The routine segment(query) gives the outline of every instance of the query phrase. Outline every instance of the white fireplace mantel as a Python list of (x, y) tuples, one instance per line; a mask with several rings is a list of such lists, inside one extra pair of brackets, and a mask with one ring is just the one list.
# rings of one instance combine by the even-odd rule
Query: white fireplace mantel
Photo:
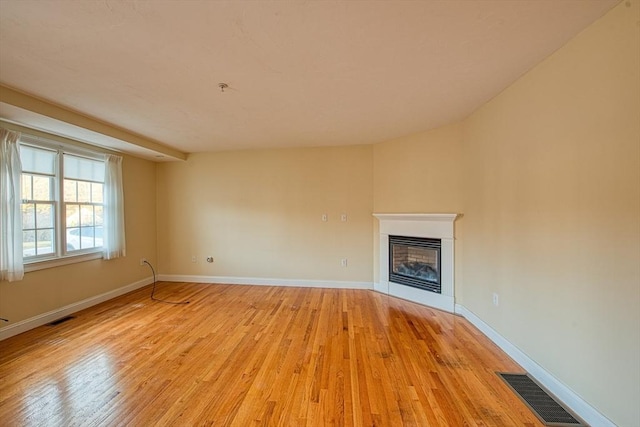
[(380, 219), (389, 220), (403, 220), (426, 221), (442, 221), (453, 222), (458, 215), (459, 214), (453, 213), (375, 213), (372, 215)]
[[(380, 223), (379, 228), (379, 281), (373, 286), (376, 291), (416, 302), (451, 312), (454, 310), (454, 222), (458, 214), (453, 213), (390, 214), (380, 213), (373, 213)], [(389, 281), (389, 235), (396, 235), (410, 237), (432, 238), (441, 239), (441, 294), (395, 283)]]

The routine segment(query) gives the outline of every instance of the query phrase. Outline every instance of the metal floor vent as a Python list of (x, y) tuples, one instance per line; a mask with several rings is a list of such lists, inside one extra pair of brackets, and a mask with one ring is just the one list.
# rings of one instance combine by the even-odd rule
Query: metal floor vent
[(55, 326), (65, 322), (71, 320), (75, 318), (74, 316), (66, 316), (51, 322), (46, 325), (51, 326)]
[(576, 426), (587, 427), (585, 423), (581, 421), (558, 402), (558, 401), (526, 374), (502, 373), (498, 372), (498, 374), (505, 382), (545, 425), (550, 426)]
[(563, 426), (586, 427), (588, 426), (572, 414), (544, 389), (537, 384), (528, 374), (512, 374), (504, 372), (496, 372), (504, 381), (545, 425), (550, 426)]

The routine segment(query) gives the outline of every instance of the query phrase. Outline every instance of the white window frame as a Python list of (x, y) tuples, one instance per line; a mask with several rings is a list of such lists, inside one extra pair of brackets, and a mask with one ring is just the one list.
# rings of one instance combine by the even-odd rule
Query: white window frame
[(24, 264), (25, 272), (33, 271), (81, 262), (103, 258), (103, 246), (81, 250), (76, 250), (67, 254), (66, 245), (66, 227), (63, 209), (65, 204), (64, 197), (64, 155), (66, 154), (104, 162), (105, 158), (104, 153), (51, 140), (22, 133), (19, 144), (48, 150), (57, 151), (54, 182), (54, 199), (53, 203), (55, 212), (54, 226), (55, 230), (55, 253), (24, 258)]

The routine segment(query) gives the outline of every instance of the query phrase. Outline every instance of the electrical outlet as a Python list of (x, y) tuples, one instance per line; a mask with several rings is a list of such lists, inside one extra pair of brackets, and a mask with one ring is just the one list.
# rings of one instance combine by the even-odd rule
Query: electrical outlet
[(497, 293), (493, 293), (493, 305), (495, 306), (499, 306), (499, 295)]
[(197, 257), (194, 255), (192, 255), (191, 260), (192, 263), (196, 263), (197, 261)]
[(146, 261), (147, 262), (146, 258), (141, 258), (140, 260), (140, 264), (141, 266), (145, 265)]
[(341, 266), (343, 267), (347, 267), (348, 263), (348, 262), (347, 258), (342, 258), (341, 261)]

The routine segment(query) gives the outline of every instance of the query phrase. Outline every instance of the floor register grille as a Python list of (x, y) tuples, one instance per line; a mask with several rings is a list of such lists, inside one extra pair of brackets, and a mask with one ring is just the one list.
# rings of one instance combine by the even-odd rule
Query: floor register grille
[(51, 326), (56, 326), (63, 323), (73, 319), (75, 319), (75, 317), (73, 316), (66, 316), (61, 318), (60, 318), (51, 322), (46, 325)]
[(505, 382), (545, 425), (550, 426), (561, 426), (586, 427), (587, 425), (571, 413), (544, 389), (540, 386), (527, 374), (503, 373), (497, 373)]

